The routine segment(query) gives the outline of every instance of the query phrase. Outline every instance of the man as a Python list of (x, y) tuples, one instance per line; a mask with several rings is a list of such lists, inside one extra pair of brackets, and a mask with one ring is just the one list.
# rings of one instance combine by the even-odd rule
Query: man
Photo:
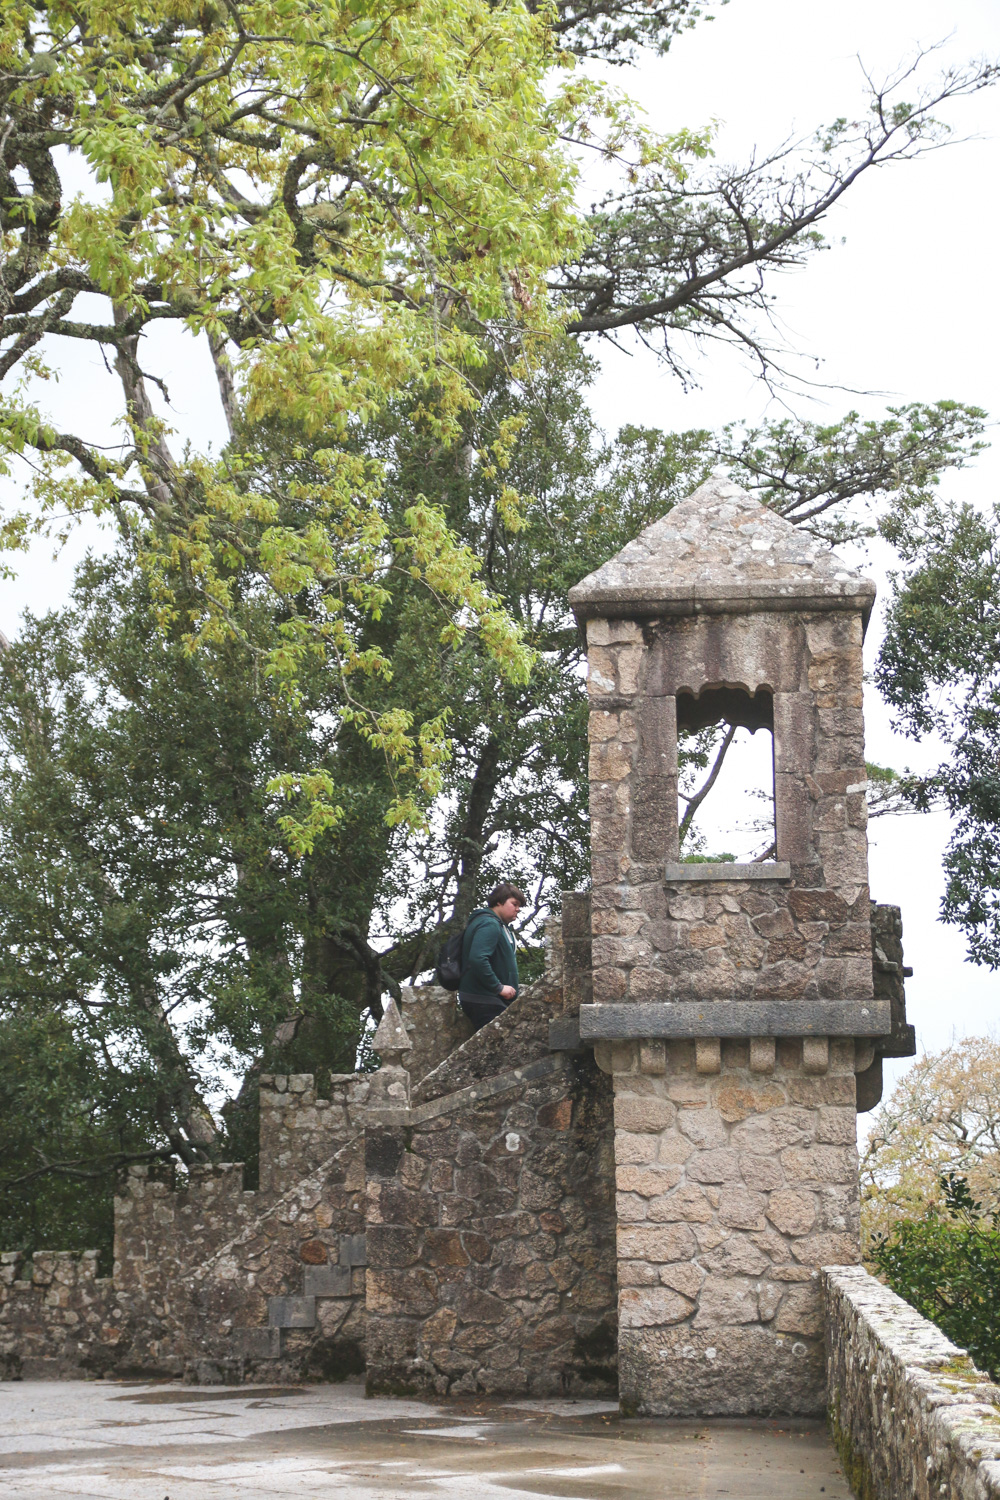
[(509, 929), (527, 900), (522, 891), (510, 883), (501, 883), (488, 895), (486, 907), (474, 911), (465, 930), (462, 948), (462, 969), (458, 995), (460, 1006), (478, 1030), (500, 1015), (517, 996), (519, 985), (514, 938)]

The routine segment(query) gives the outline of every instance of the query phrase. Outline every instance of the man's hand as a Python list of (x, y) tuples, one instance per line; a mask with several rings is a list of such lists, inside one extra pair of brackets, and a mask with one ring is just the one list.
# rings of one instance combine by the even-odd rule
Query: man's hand
[(509, 985), (505, 985), (501, 987), (500, 994), (500, 998), (504, 1000), (511, 1000), (516, 996), (516, 991), (514, 987)]

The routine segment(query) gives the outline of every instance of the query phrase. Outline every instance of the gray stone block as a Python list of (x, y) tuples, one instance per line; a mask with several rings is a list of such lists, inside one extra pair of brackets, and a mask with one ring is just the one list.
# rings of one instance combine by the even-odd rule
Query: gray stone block
[(577, 1017), (563, 1017), (554, 1019), (549, 1022), (549, 1049), (555, 1051), (564, 1051), (577, 1052), (582, 1050), (580, 1035), (579, 1022)]
[(768, 881), (789, 881), (791, 877), (791, 865), (784, 861), (757, 863), (708, 863), (700, 864), (668, 862), (665, 866), (664, 879), (668, 884), (691, 882)]
[(367, 1265), (366, 1234), (363, 1232), (355, 1234), (340, 1236), (340, 1263), (342, 1267), (363, 1266)]
[(282, 1353), (282, 1331), (280, 1327), (271, 1326), (262, 1328), (237, 1328), (233, 1330), (233, 1344), (237, 1354), (250, 1359), (278, 1359)]
[(289, 1328), (312, 1328), (316, 1326), (316, 1315), (315, 1300), (313, 1296), (276, 1296), (268, 1298), (268, 1320), (271, 1327), (276, 1329)]
[(349, 1265), (341, 1264), (307, 1267), (304, 1274), (303, 1290), (307, 1298), (328, 1297), (349, 1297), (351, 1293), (351, 1270)]
[(738, 1037), (883, 1036), (891, 1031), (889, 1002), (804, 1001), (684, 1002), (669, 1003), (625, 1004), (595, 1004), (580, 1007), (580, 1033), (582, 1040), (594, 1042), (661, 1037), (685, 1038)]

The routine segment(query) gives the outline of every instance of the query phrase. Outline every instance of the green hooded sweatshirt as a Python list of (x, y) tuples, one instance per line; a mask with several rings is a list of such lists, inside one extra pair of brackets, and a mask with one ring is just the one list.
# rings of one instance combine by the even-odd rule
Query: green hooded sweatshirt
[(518, 991), (519, 983), (514, 940), (507, 926), (488, 907), (473, 911), (466, 928), (462, 948), (462, 972), (459, 987), (459, 994), (498, 999), (500, 990), (506, 984)]

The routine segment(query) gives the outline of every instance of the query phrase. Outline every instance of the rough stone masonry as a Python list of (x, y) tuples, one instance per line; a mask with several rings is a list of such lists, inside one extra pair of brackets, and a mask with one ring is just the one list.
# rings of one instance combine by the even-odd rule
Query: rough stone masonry
[[(887, 1050), (912, 1051), (908, 1034), (893, 1036), (891, 1001), (874, 996), (868, 880), (861, 651), (875, 588), (822, 545), (727, 481), (710, 481), (572, 590), (570, 601), (588, 636), (591, 759), (593, 1002), (580, 1008), (581, 1032), (615, 1082), (620, 1393), (625, 1410), (657, 1414), (821, 1411), (825, 1400), (821, 1266), (859, 1259), (856, 1074), (868, 1075)], [(768, 856), (754, 863), (680, 863), (678, 841), (678, 733), (720, 722), (773, 732), (775, 843)]]
[[(239, 1165), (219, 1164), (177, 1176), (133, 1168), (116, 1202), (115, 1276), (99, 1279), (93, 1255), (0, 1256), (0, 1375), (169, 1375), (200, 1382), (337, 1378), (365, 1371), (369, 1393), (604, 1395), (619, 1391), (625, 1411), (670, 1414), (821, 1414), (825, 1403), (820, 1267), (858, 1261), (857, 1111), (879, 1100), (882, 1056), (913, 1053), (905, 1017), (899, 912), (868, 902), (860, 643), (874, 589), (824, 548), (729, 484), (712, 480), (571, 593), (587, 632), (591, 687), (592, 893), (563, 893), (561, 920), (550, 925), (548, 971), (495, 1022), (472, 1036), (451, 995), (429, 987), (405, 991), (376, 1034), (380, 1071), (332, 1078), (319, 1096), (311, 1075), (261, 1078), (261, 1186), (246, 1192)], [(678, 860), (677, 735), (719, 721), (774, 733), (776, 848), (756, 864), (691, 864)]]

